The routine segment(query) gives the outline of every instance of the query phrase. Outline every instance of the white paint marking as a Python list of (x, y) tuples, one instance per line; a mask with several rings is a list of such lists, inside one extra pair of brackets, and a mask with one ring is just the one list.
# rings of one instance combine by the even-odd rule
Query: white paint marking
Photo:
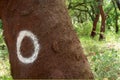
[[(17, 38), (17, 44), (16, 42), (17, 52), (17, 56), (19, 60), (23, 63), (27, 64), (32, 63), (36, 60), (39, 53), (40, 47), (40, 45), (39, 45), (37, 37), (31, 32), (27, 30), (23, 30), (22, 32), (21, 30)], [(34, 51), (31, 57), (27, 58), (26, 58), (21, 55), (21, 51), (20, 50), (21, 44), (23, 40), (25, 37), (30, 37), (28, 38), (32, 39), (32, 43), (34, 44)]]

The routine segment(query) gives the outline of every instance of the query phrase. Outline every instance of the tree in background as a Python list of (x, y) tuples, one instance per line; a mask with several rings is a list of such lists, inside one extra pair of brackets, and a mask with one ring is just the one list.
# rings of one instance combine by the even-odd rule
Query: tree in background
[[(115, 0), (111, 0), (112, 3), (113, 3), (113, 6), (114, 6), (114, 12), (115, 12), (115, 27), (116, 27), (116, 30), (115, 30), (117, 34), (119, 30), (119, 26), (118, 25), (119, 14), (118, 14), (117, 6), (118, 6), (119, 9), (120, 11), (120, 0), (116, 0), (116, 1)], [(116, 5), (117, 4), (117, 5)]]
[(105, 31), (105, 26), (106, 16), (102, 6), (103, 6), (103, 0), (96, 0), (96, 5), (94, 6), (95, 8), (95, 17), (93, 21), (93, 28), (91, 34), (92, 38), (93, 37), (96, 35), (96, 31), (97, 23), (99, 19), (100, 15), (101, 15), (102, 20), (101, 21), (101, 25), (100, 29), (101, 27), (100, 31), (100, 35), (99, 40), (104, 39), (104, 34), (103, 34)]
[[(84, 22), (86, 20), (87, 20), (87, 14), (88, 14), (93, 22), (93, 28), (91, 32), (91, 36), (94, 37), (96, 35), (96, 31), (97, 23), (99, 19), (99, 18), (101, 14), (102, 21), (101, 22), (101, 26), (100, 35), (99, 39), (104, 39), (104, 35), (103, 34), (105, 31), (105, 22), (106, 18), (105, 13), (102, 6), (103, 6), (103, 1), (101, 0), (93, 1), (95, 0), (87, 1), (88, 0), (79, 1), (75, 0), (77, 1), (69, 0), (68, 10), (69, 9), (74, 10), (75, 13), (74, 14), (76, 13), (78, 15), (76, 15), (78, 19), (78, 22)], [(85, 18), (82, 18), (80, 17), (84, 17), (86, 18), (85, 19), (84, 21), (83, 19)], [(83, 15), (85, 16), (82, 16)]]
[[(119, 29), (118, 25), (119, 26), (118, 22), (119, 18), (119, 13), (117, 7), (118, 4), (118, 9), (119, 7), (119, 0), (108, 0), (110, 1), (102, 0), (88, 0), (90, 1), (86, 0), (68, 0), (68, 7), (70, 14), (71, 15), (73, 19), (73, 23), (76, 22), (81, 24), (82, 23), (87, 22), (87, 20), (91, 21), (93, 23), (92, 28), (91, 34), (90, 34), (93, 38), (97, 33), (101, 36), (99, 36), (100, 41), (102, 39), (104, 39), (105, 26), (109, 28), (112, 26), (114, 28), (115, 25), (115, 32), (118, 33)], [(96, 27), (100, 25), (97, 25), (97, 23), (98, 23), (102, 24), (100, 26), (100, 29), (101, 27), (100, 32), (97, 32), (98, 28)], [(101, 21), (100, 23), (99, 20), (101, 20)], [(90, 26), (89, 30), (91, 28)], [(113, 22), (114, 24), (111, 23)], [(117, 2), (117, 5), (116, 4)], [(100, 18), (101, 16), (101, 19)]]

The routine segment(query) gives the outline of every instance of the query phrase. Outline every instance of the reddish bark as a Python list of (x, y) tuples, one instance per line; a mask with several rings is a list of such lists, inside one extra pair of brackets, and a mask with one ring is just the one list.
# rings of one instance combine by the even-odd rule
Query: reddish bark
[(105, 31), (105, 26), (106, 16), (103, 9), (102, 5), (99, 6), (99, 7), (102, 20), (101, 23), (100, 35), (99, 39), (102, 40), (100, 39), (104, 39), (104, 34), (103, 34)]
[[(10, 56), (11, 72), (12, 75), (14, 79), (28, 79), (32, 78), (36, 79), (43, 78), (64, 78), (68, 79), (73, 78), (78, 79), (93, 79), (93, 75), (90, 69), (90, 67), (87, 59), (84, 53), (78, 38), (75, 32), (72, 27), (72, 26), (68, 13), (67, 9), (64, 4), (63, 0), (9, 0), (4, 9), (1, 15), (3, 21), (4, 31), (5, 40), (9, 51)], [(17, 50), (16, 45), (17, 39), (19, 32), (24, 30), (28, 30), (35, 34), (38, 39), (38, 43), (39, 43), (41, 48), (40, 48), (38, 56), (36, 60), (32, 63), (26, 64), (20, 61), (18, 57), (17, 56)], [(27, 58), (33, 54), (34, 50), (34, 45), (29, 37), (25, 37), (22, 42), (20, 48), (22, 56), (23, 56)]]
[(93, 22), (93, 26), (91, 34), (91, 37), (94, 37), (96, 34), (96, 29), (97, 23), (99, 19), (100, 14), (96, 14), (96, 16)]
[(103, 34), (105, 31), (105, 26), (106, 16), (102, 6), (103, 0), (101, 0), (101, 2), (98, 0), (96, 1), (99, 3), (98, 6), (99, 12), (97, 13), (93, 22), (93, 28), (91, 34), (92, 38), (93, 37), (96, 35), (96, 31), (97, 23), (99, 19), (100, 14), (101, 16), (101, 20), (102, 18), (100, 30), (100, 35), (99, 40), (104, 39), (104, 34)]

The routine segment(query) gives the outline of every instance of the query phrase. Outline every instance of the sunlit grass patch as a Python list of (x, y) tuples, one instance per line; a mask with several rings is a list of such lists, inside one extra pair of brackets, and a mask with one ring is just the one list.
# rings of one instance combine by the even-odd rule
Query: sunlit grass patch
[(12, 80), (12, 78), (10, 74), (10, 66), (8, 56), (4, 57), (6, 58), (1, 58), (0, 56), (0, 80)]
[(4, 39), (3, 35), (3, 31), (4, 30), (0, 29), (0, 80), (12, 80), (12, 78), (10, 72), (10, 66), (9, 62), (8, 51), (5, 43), (3, 37)]

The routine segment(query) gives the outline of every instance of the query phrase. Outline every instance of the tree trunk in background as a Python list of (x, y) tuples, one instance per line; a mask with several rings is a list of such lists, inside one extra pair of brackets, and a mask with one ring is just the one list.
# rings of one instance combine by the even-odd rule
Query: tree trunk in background
[(97, 22), (98, 22), (100, 14), (99, 13), (95, 15), (95, 18), (93, 22), (93, 26), (91, 34), (91, 37), (95, 37), (96, 33)]
[[(84, 53), (79, 40), (74, 30), (73, 29), (70, 19), (68, 15), (68, 12), (66, 8), (63, 0), (9, 0), (5, 7), (2, 17), (4, 28), (4, 33), (6, 44), (7, 44), (10, 56), (11, 72), (12, 75), (14, 79), (18, 79), (35, 78), (35, 79), (42, 78), (63, 78), (74, 79), (72, 78), (78, 79), (76, 78), (83, 79), (93, 79), (93, 75), (90, 69), (90, 67), (87, 59)], [(39, 50), (38, 55), (34, 56), (33, 58), (29, 59), (34, 54), (38, 52)], [(30, 61), (32, 60), (36, 57), (37, 56), (37, 57), (34, 61)], [(23, 61), (19, 59), (19, 58), (23, 59)], [(20, 56), (21, 53), (22, 58)]]
[(102, 6), (103, 6), (103, 0), (96, 0), (96, 2), (97, 6), (94, 6), (96, 10), (95, 19), (93, 21), (93, 27), (91, 33), (91, 37), (94, 37), (96, 35), (96, 31), (97, 23), (99, 19), (99, 18), (101, 14), (101, 18), (102, 20), (101, 21), (100, 34), (99, 40), (105, 39), (104, 38), (105, 26), (106, 16)]
[[(120, 0), (115, 0), (119, 9), (120, 11)], [(112, 1), (113, 1), (114, 0), (112, 0)]]
[[(104, 11), (102, 5), (97, 6), (99, 7), (102, 20), (101, 21), (101, 25), (100, 29), (101, 27), (100, 31), (100, 35), (99, 40), (101, 40), (105, 38), (104, 35), (105, 30), (105, 26), (106, 16)], [(103, 2), (103, 1), (102, 0), (102, 2)]]
[[(112, 2), (114, 6), (115, 10), (114, 8), (115, 14), (115, 24), (116, 30), (115, 30), (117, 34), (119, 30), (118, 22), (119, 18), (118, 10), (117, 12), (117, 7), (118, 5), (118, 7), (120, 11), (120, 0), (115, 0), (117, 1), (112, 0)], [(115, 1), (116, 3), (115, 5)], [(117, 4), (117, 5), (116, 7), (116, 4)]]

